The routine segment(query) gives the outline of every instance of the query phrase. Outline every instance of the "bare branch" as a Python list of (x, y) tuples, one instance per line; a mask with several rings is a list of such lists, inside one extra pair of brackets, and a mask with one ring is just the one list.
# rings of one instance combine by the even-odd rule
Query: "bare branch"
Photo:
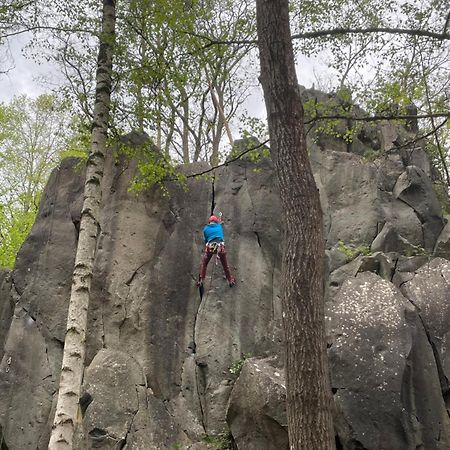
[(431, 114), (411, 115), (396, 115), (398, 114), (390, 115), (377, 116), (355, 117), (343, 115), (335, 115), (317, 116), (308, 120), (303, 123), (308, 124), (321, 120), (346, 120), (359, 121), (370, 122), (386, 120), (402, 120), (421, 119), (434, 118), (445, 117), (447, 121), (450, 117), (450, 113), (435, 113)]
[(414, 139), (409, 141), (404, 144), (394, 147), (397, 149), (408, 147), (422, 140), (434, 135), (435, 133), (447, 123), (448, 119), (446, 119), (438, 125), (434, 127), (431, 131), (423, 135), (418, 136)]
[(91, 29), (75, 28), (68, 28), (52, 26), (44, 26), (38, 25), (36, 26), (27, 27), (5, 33), (4, 34), (0, 33), (0, 39), (3, 39), (19, 35), (30, 32), (43, 31), (56, 31), (66, 33), (83, 33), (95, 35), (97, 34)]
[(445, 32), (441, 33), (438, 33), (426, 30), (416, 29), (410, 29), (383, 27), (370, 27), (365, 29), (341, 28), (337, 28), (329, 30), (322, 30), (296, 34), (291, 36), (294, 39), (306, 39), (322, 37), (335, 36), (349, 34), (368, 34), (372, 33), (391, 34), (403, 34), (420, 37), (426, 37), (439, 40), (450, 40), (450, 34)]
[(242, 157), (250, 152), (258, 149), (269, 143), (269, 139), (253, 147), (251, 147), (243, 151), (236, 156), (230, 159), (225, 161), (225, 162), (212, 167), (204, 171), (195, 174), (189, 175), (185, 178), (193, 178), (201, 176), (213, 171), (221, 167), (226, 166), (242, 158)]
[[(323, 37), (330, 37), (351, 34), (403, 34), (412, 36), (429, 38), (439, 40), (441, 41), (450, 40), (450, 34), (446, 30), (449, 19), (448, 17), (443, 33), (439, 33), (427, 30), (384, 27), (354, 28), (339, 28), (299, 33), (292, 35), (292, 39), (313, 39)], [(214, 45), (257, 45), (257, 39), (216, 40), (204, 35), (195, 34), (195, 36), (209, 42), (202, 47), (205, 49)]]
[(449, 12), (446, 19), (443, 29), (443, 33), (446, 33), (447, 31), (448, 26), (450, 22), (450, 12)]

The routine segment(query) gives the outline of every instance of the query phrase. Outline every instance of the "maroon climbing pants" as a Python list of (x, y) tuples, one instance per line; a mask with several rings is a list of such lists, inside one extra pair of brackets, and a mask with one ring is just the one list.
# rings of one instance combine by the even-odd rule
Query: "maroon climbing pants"
[(200, 281), (204, 280), (206, 276), (207, 265), (214, 254), (217, 254), (222, 264), (225, 276), (229, 283), (233, 283), (234, 279), (231, 274), (228, 264), (226, 254), (225, 247), (223, 242), (213, 242), (206, 244), (200, 267), (199, 276)]

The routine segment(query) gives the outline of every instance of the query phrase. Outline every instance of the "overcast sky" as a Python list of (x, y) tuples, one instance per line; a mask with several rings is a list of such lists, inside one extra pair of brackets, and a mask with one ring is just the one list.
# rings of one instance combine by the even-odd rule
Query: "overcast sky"
[[(10, 47), (13, 59), (10, 63), (13, 67), (5, 74), (0, 74), (0, 102), (8, 102), (16, 95), (25, 94), (32, 97), (35, 97), (43, 93), (50, 91), (50, 86), (42, 83), (42, 78), (53, 79), (58, 78), (57, 68), (54, 67), (47, 63), (39, 65), (35, 62), (27, 58), (22, 54), (22, 50), (27, 41), (26, 35), (15, 39), (10, 43)], [(321, 69), (320, 61), (307, 58), (300, 58), (297, 67), (297, 74), (299, 79), (299, 83), (310, 88), (315, 81), (315, 77), (314, 73)], [(251, 93), (245, 105), (251, 115), (261, 117), (265, 117), (265, 108), (261, 89), (254, 89)]]

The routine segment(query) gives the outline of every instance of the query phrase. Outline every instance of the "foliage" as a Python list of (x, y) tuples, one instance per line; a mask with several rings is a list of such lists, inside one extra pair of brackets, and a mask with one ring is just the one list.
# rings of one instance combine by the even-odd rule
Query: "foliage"
[(163, 182), (170, 180), (176, 182), (185, 189), (187, 177), (177, 169), (159, 150), (150, 140), (148, 142), (138, 146), (131, 146), (123, 144), (119, 145), (117, 153), (118, 159), (123, 155), (129, 159), (136, 159), (138, 172), (132, 180), (129, 190), (135, 193), (148, 189), (156, 185), (161, 189), (164, 195), (168, 194), (167, 188)]
[[(117, 35), (115, 50), (114, 95), (112, 106), (112, 128), (126, 132), (134, 129), (145, 130), (166, 156), (185, 162), (210, 159), (217, 162), (222, 146), (221, 141), (225, 131), (225, 121), (229, 122), (236, 116), (248, 94), (247, 88), (254, 71), (242, 67), (241, 63), (252, 48), (247, 45), (225, 46), (205, 46), (205, 35), (212, 39), (223, 40), (247, 39), (254, 30), (253, 12), (249, 1), (194, 0), (188, 3), (184, 0), (164, 1), (133, 0), (129, 2), (118, 2)], [(90, 120), (94, 86), (95, 60), (94, 49), (99, 30), (99, 18), (92, 15), (92, 0), (81, 0), (75, 5), (70, 2), (54, 7), (49, 0), (37, 0), (48, 14), (41, 24), (52, 28), (38, 32), (32, 50), (36, 58), (45, 57), (59, 64), (66, 80), (63, 90), (77, 110)], [(212, 93), (217, 97), (219, 108), (214, 104)], [(226, 119), (220, 113), (222, 109)]]
[(379, 150), (369, 149), (365, 151), (363, 157), (368, 161), (373, 161), (377, 159), (377, 158), (381, 156), (381, 151)]
[(412, 246), (405, 251), (405, 256), (409, 257), (416, 256), (431, 256), (429, 252), (422, 247), (420, 246)]
[(206, 443), (211, 444), (215, 446), (216, 450), (232, 450), (232, 437), (230, 432), (225, 432), (215, 435), (210, 435), (206, 434), (202, 436), (202, 441)]
[(270, 158), (270, 149), (266, 145), (262, 145), (260, 141), (253, 136), (249, 135), (248, 133), (244, 132), (244, 138), (240, 141), (239, 145), (234, 145), (226, 160), (230, 160), (236, 158), (242, 155), (241, 158), (249, 160), (257, 165), (262, 159)]
[(344, 119), (333, 119), (318, 120), (313, 127), (316, 142), (322, 135), (327, 135), (342, 140), (347, 144), (351, 144), (363, 125), (359, 122), (354, 122), (350, 120), (353, 114), (354, 104), (350, 90), (346, 88), (341, 88), (335, 93), (323, 96), (323, 98), (319, 98), (311, 97), (305, 100), (303, 105), (306, 119), (311, 121), (321, 117), (332, 116), (344, 117)]
[[(381, 0), (376, 2), (369, 0), (339, 0), (315, 2), (295, 0), (291, 2), (293, 33), (312, 33), (340, 29), (357, 30), (361, 33), (346, 33), (295, 40), (298, 53), (318, 58), (321, 66), (316, 69), (316, 86), (320, 89), (339, 91), (344, 86), (351, 88), (354, 102), (364, 107), (369, 114), (386, 115), (408, 115), (412, 104), (416, 105), (418, 114), (427, 115), (448, 112), (450, 81), (448, 70), (450, 62), (450, 40), (420, 36), (414, 33), (423, 31), (439, 33), (448, 32), (448, 2), (444, 0), (426, 0), (422, 2)], [(418, 121), (423, 134), (439, 128), (433, 137), (441, 148), (436, 166), (450, 183), (447, 166), (449, 144), (450, 140), (443, 127), (445, 119), (434, 119), (430, 117)], [(326, 121), (318, 131), (342, 138), (348, 143), (355, 133), (347, 134), (341, 130), (338, 123)], [(325, 71), (330, 81), (325, 87), (320, 77)], [(392, 33), (366, 31), (367, 29), (391, 29)], [(398, 33), (398, 28), (411, 32)]]
[(0, 268), (13, 268), (16, 256), (16, 255), (26, 237), (29, 233), (34, 222), (36, 214), (36, 210), (32, 209), (28, 211), (23, 211), (22, 209), (11, 206), (6, 206), (0, 205)]
[(346, 256), (347, 260), (347, 262), (351, 261), (360, 255), (367, 256), (371, 254), (370, 246), (366, 244), (362, 244), (358, 246), (355, 247), (350, 245), (346, 245), (343, 240), (339, 240), (338, 243), (338, 249)]
[(42, 95), (34, 99), (30, 99), (25, 96), (16, 97), (8, 104), (0, 104), (0, 199), (1, 203), (0, 218), (0, 267), (12, 267), (18, 250), (29, 232), (34, 221), (39, 205), (41, 194), (50, 173), (60, 160), (63, 150), (69, 155), (82, 153), (82, 145), (67, 145), (78, 140), (70, 133), (71, 125), (67, 116), (67, 105), (51, 95)]
[(233, 363), (229, 368), (229, 372), (234, 375), (239, 376), (243, 366), (246, 359), (250, 358), (251, 355), (249, 354), (243, 354), (240, 359), (234, 362)]

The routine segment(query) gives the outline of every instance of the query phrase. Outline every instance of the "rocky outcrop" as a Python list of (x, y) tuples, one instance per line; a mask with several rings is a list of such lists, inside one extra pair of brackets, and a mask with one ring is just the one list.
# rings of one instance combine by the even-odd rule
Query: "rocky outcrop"
[(260, 359), (252, 358), (246, 360), (235, 384), (231, 395), (227, 415), (227, 420), (235, 443), (238, 448), (249, 450), (284, 450), (289, 448), (287, 429), (287, 420), (285, 408), (286, 394), (284, 371), (278, 367), (269, 359)]
[(413, 448), (436, 449), (450, 448), (450, 422), (442, 395), (435, 357), (424, 327), (414, 306), (390, 283), (371, 272), (364, 272), (346, 281), (333, 302), (328, 305), (327, 320), (329, 335), (329, 353), (332, 378), (331, 382), (338, 414), (336, 425), (339, 442), (343, 448), (353, 449), (362, 448), (369, 450), (381, 449), (400, 450)]
[[(109, 158), (105, 168), (101, 221), (89, 313), (86, 366), (77, 443), (78, 449), (215, 449), (227, 440), (238, 450), (283, 448), (287, 446), (282, 359), (280, 280), (281, 222), (278, 195), (271, 161), (263, 157), (258, 161), (244, 159), (218, 169), (212, 178), (188, 178), (185, 186), (167, 181), (164, 191), (156, 187), (135, 194), (128, 190), (137, 169), (135, 160)], [(324, 210), (329, 276), (327, 312), (332, 382), (337, 409), (335, 420), (338, 449), (448, 449), (450, 437), (445, 403), (448, 393), (447, 311), (445, 301), (448, 295), (446, 260), (431, 260), (432, 250), (445, 247), (444, 220), (428, 177), (429, 163), (423, 150), (404, 147), (405, 133), (369, 128), (360, 131), (355, 151), (328, 138), (312, 145), (311, 159)], [(0, 431), (5, 449), (46, 449), (57, 389), (73, 262), (77, 242), (84, 173), (76, 160), (67, 160), (51, 175), (33, 231), (20, 251), (14, 271), (0, 279), (0, 339), (3, 353), (0, 368)], [(219, 267), (211, 260), (202, 302), (195, 285), (202, 247), (201, 228), (212, 210), (223, 212), (229, 261), (238, 283), (230, 290)], [(198, 173), (209, 167), (200, 163), (182, 167), (186, 175)], [(249, 355), (238, 379), (229, 369)], [(380, 154), (374, 161), (363, 155), (371, 146)]]

